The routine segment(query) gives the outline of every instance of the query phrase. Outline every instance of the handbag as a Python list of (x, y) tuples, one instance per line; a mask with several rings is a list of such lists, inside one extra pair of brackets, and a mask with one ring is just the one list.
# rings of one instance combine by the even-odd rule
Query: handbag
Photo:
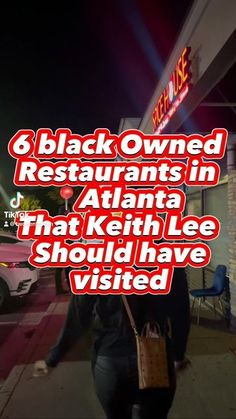
[(155, 322), (147, 322), (144, 326), (141, 335), (139, 335), (136, 326), (129, 304), (125, 295), (122, 295), (122, 300), (124, 304), (130, 323), (135, 335), (137, 350), (137, 361), (139, 381), (139, 389), (162, 388), (170, 388), (168, 365), (167, 349), (166, 340), (161, 331), (159, 324)]

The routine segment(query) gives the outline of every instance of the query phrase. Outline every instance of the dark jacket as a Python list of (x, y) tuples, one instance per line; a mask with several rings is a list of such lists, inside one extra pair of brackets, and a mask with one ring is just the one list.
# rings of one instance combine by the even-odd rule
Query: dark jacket
[[(71, 298), (65, 323), (58, 340), (56, 344), (50, 353), (47, 360), (48, 365), (56, 364), (72, 345), (90, 325), (94, 320), (95, 342), (95, 354), (111, 356), (125, 355), (134, 352), (136, 348), (134, 334), (122, 302), (121, 296), (108, 295), (104, 296), (86, 295), (79, 296), (73, 295)], [(133, 295), (127, 296), (130, 307), (137, 325), (138, 331), (141, 332), (142, 328), (147, 321), (154, 320), (158, 322), (163, 332), (167, 329), (171, 330), (171, 337), (173, 342), (175, 361), (181, 361), (184, 357), (190, 325), (189, 298), (187, 283), (184, 269), (179, 268), (174, 270), (171, 292), (167, 295)]]

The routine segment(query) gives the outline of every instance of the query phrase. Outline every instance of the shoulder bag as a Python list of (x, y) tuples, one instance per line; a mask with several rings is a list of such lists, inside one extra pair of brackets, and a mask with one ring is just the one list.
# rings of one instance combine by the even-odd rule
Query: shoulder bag
[(139, 381), (139, 389), (158, 388), (168, 388), (170, 385), (169, 380), (167, 351), (166, 342), (166, 338), (161, 334), (161, 330), (159, 324), (155, 322), (149, 322), (144, 325), (141, 335), (139, 335), (136, 326), (129, 304), (125, 295), (122, 295), (122, 299), (129, 319), (135, 335), (137, 348), (137, 358)]

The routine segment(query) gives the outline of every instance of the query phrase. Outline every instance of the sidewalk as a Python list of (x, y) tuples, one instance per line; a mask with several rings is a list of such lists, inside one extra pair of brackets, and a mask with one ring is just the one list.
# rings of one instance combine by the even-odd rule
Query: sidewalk
[[(54, 270), (40, 270), (40, 277), (38, 287), (34, 292), (21, 299), (12, 300), (9, 305), (7, 310), (0, 314), (0, 380), (5, 380), (8, 376), (15, 364), (19, 364), (19, 359), (25, 351), (32, 339), (33, 335), (37, 332), (37, 328), (41, 325), (43, 318), (49, 314), (53, 306), (55, 299)], [(68, 301), (68, 295), (64, 300)], [(60, 297), (60, 301), (63, 301), (63, 297)], [(62, 312), (62, 322), (64, 317)]]
[[(35, 361), (43, 358), (50, 345), (54, 342), (63, 319), (66, 308), (66, 302), (58, 299), (51, 306), (51, 310), (41, 323), (36, 335), (34, 335), (21, 359), (21, 363), (14, 368), (0, 391), (0, 418), (5, 419), (47, 419), (61, 418), (96, 419), (105, 418), (94, 392), (90, 369), (89, 354), (89, 337), (83, 340), (78, 347), (74, 348), (63, 362), (47, 376), (35, 378), (33, 376), (33, 366)], [(194, 318), (189, 343), (188, 350), (192, 365), (178, 380), (178, 388), (174, 404), (169, 415), (170, 419), (213, 418), (236, 418), (236, 394), (235, 390), (236, 376), (236, 357), (229, 348), (236, 348), (236, 336), (231, 334), (226, 330), (222, 321), (213, 318), (206, 308), (201, 319), (200, 326), (197, 326)]]

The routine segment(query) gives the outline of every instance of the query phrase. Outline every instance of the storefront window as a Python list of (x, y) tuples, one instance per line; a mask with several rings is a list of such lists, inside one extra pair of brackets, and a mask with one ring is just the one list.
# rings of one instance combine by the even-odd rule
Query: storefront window
[(203, 192), (204, 200), (204, 214), (209, 214), (217, 217), (221, 224), (221, 229), (219, 237), (216, 239), (207, 243), (211, 249), (212, 253), (211, 259), (210, 266), (215, 269), (217, 265), (222, 264), (226, 265), (228, 268), (229, 256), (228, 250), (229, 246), (229, 241), (227, 228), (228, 222), (228, 209), (227, 205), (228, 201), (227, 196), (227, 189), (228, 183), (212, 188), (207, 189)]
[[(201, 216), (201, 195), (200, 191), (189, 194), (187, 194), (186, 199), (186, 215), (190, 215)], [(186, 270), (190, 289), (197, 288), (202, 288), (203, 286), (203, 270), (198, 268), (188, 267)]]
[(201, 197), (200, 192), (195, 192), (197, 193), (194, 193), (187, 195), (186, 209), (187, 215), (190, 215), (201, 216)]

